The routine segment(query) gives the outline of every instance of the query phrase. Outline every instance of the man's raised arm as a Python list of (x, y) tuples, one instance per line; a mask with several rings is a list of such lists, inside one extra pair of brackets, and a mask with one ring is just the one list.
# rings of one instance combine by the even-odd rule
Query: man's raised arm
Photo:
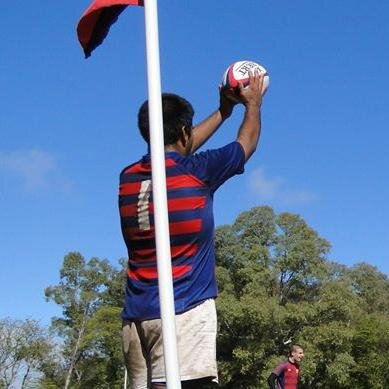
[(242, 83), (239, 87), (240, 97), (241, 102), (245, 105), (245, 112), (243, 120), (238, 132), (237, 140), (244, 148), (246, 162), (256, 149), (259, 140), (261, 128), (261, 119), (260, 112), (262, 101), (262, 97), (264, 93), (263, 88), (263, 84), (264, 74), (257, 71), (254, 73), (250, 73), (249, 86), (243, 87)]
[(194, 127), (192, 133), (193, 140), (191, 152), (195, 152), (199, 148), (211, 137), (225, 120), (230, 116), (232, 112), (234, 107), (238, 103), (228, 98), (227, 92), (224, 88), (220, 87), (220, 102), (218, 110), (217, 110), (208, 117)]

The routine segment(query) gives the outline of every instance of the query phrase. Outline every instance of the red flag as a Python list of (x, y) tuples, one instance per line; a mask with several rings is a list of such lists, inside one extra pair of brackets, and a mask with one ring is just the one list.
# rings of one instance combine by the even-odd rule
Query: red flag
[(83, 48), (86, 58), (90, 56), (92, 51), (103, 42), (109, 31), (111, 25), (116, 22), (117, 19), (121, 13), (128, 5), (143, 6), (143, 0), (94, 0), (92, 3), (82, 16), (78, 24), (77, 29), (78, 38), (80, 43)]

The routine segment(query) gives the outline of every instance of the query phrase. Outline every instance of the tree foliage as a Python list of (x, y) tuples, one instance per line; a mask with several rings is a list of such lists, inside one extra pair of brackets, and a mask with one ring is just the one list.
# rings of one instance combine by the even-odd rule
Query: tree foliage
[(303, 366), (302, 384), (304, 388), (329, 388), (333, 389), (380, 388), (389, 387), (389, 375), (387, 371), (389, 356), (388, 340), (384, 339), (388, 333), (389, 317), (389, 283), (387, 277), (372, 266), (362, 263), (350, 268), (329, 261), (327, 257), (331, 244), (322, 238), (297, 215), (286, 213), (276, 215), (270, 207), (257, 207), (241, 214), (232, 225), (218, 227), (216, 232), (217, 268), (220, 295), (217, 301), (220, 329), (218, 341), (218, 355), (222, 388), (267, 388), (266, 379), (276, 364), (285, 358), (287, 340), (302, 344), (307, 354)]
[[(267, 388), (266, 379), (277, 363), (284, 359), (288, 341), (301, 344), (307, 354), (302, 366), (302, 388), (359, 389), (381, 389), (389, 387), (389, 291), (389, 279), (372, 266), (363, 262), (350, 267), (328, 260), (330, 245), (298, 215), (287, 213), (276, 214), (270, 207), (256, 207), (239, 215), (233, 224), (217, 227), (215, 237), (219, 294), (217, 305), (219, 325), (218, 342), (218, 359), (221, 389), (250, 389)], [(60, 272), (60, 282), (45, 289), (46, 299), (62, 307), (62, 316), (53, 318), (51, 328), (58, 340), (55, 352), (50, 354), (50, 358), (42, 358), (33, 366), (43, 373), (40, 382), (40, 388), (123, 388), (124, 365), (122, 360), (120, 312), (122, 308), (124, 284), (124, 261), (116, 268), (105, 260), (94, 258), (86, 261), (80, 253), (72, 252), (65, 256)], [(8, 379), (1, 375), (0, 387)]]
[(121, 329), (120, 314), (122, 304), (123, 284), (123, 269), (117, 270), (105, 260), (93, 258), (87, 262), (80, 253), (72, 252), (65, 256), (60, 273), (60, 284), (46, 288), (45, 293), (47, 300), (52, 301), (63, 308), (63, 316), (52, 318), (52, 330), (62, 338), (61, 351), (61, 358), (51, 366), (47, 366), (43, 383), (48, 388), (52, 385), (68, 388), (111, 388), (120, 387), (124, 370), (121, 353), (120, 338)]
[(37, 376), (51, 354), (53, 346), (44, 328), (40, 326), (38, 322), (32, 319), (20, 320), (15, 320), (8, 318), (0, 320), (0, 388), (13, 388), (17, 381), (20, 388), (32, 387)]

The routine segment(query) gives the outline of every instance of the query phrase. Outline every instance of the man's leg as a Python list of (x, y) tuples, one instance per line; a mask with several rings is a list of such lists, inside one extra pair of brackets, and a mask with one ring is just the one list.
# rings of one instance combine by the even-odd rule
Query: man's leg
[[(179, 366), (183, 389), (202, 388), (204, 382), (203, 378), (209, 383), (212, 379), (217, 381), (216, 344), (216, 334), (217, 328), (215, 303), (214, 299), (209, 299), (188, 311), (176, 315), (177, 343), (178, 348)], [(148, 351), (150, 363), (150, 368), (153, 384), (150, 388), (155, 389), (164, 388), (165, 374), (163, 351), (162, 328), (160, 319), (155, 319), (141, 322), (138, 329), (143, 349)]]
[(144, 355), (139, 336), (135, 322), (128, 322), (124, 321), (122, 329), (122, 343), (125, 362), (131, 384), (134, 389), (146, 389), (150, 388), (150, 370), (146, 359)]

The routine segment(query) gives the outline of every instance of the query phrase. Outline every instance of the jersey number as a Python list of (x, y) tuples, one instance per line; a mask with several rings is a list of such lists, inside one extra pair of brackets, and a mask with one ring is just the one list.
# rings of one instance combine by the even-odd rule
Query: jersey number
[(149, 201), (151, 188), (151, 180), (142, 180), (138, 198), (137, 209), (137, 213), (139, 229), (145, 231), (150, 229), (149, 205)]

